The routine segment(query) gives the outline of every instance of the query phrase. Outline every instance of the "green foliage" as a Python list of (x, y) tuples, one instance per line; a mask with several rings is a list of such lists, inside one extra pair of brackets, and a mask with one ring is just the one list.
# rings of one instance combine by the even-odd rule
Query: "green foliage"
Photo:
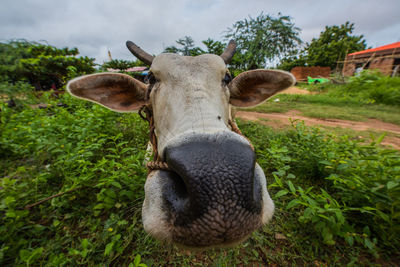
[(280, 61), (277, 67), (279, 69), (289, 71), (295, 67), (300, 66), (307, 66), (306, 50), (295, 49), (283, 58)]
[(122, 60), (116, 59), (114, 59), (103, 63), (101, 66), (101, 70), (106, 71), (107, 71), (108, 68), (115, 69), (124, 70), (132, 67), (141, 66), (145, 66), (145, 64), (139, 60), (134, 61)]
[[(137, 216), (131, 216), (138, 211), (137, 207), (143, 199), (143, 186), (146, 170), (142, 164), (147, 141), (147, 128), (143, 121), (136, 115), (114, 113), (99, 106), (73, 99), (68, 94), (55, 101), (46, 95), (40, 100), (49, 104), (48, 109), (33, 109), (27, 106), (22, 110), (11, 109), (2, 103), (0, 131), (0, 163), (1, 177), (0, 204), (1, 221), (0, 225), (0, 262), (2, 266), (22, 263), (40, 265), (45, 263), (51, 266), (84, 264), (89, 265), (110, 263), (123, 253), (137, 235), (143, 235), (143, 230)], [(77, 189), (28, 210), (23, 207), (60, 192), (69, 192), (72, 188)], [(56, 106), (59, 101), (67, 105), (66, 109)], [(133, 258), (127, 257), (126, 261), (133, 261)]]
[(224, 51), (226, 47), (226, 44), (219, 41), (216, 41), (210, 38), (201, 42), (206, 46), (207, 50), (204, 52), (210, 54), (221, 55)]
[(383, 104), (396, 106), (400, 106), (400, 77), (391, 77), (383, 75), (378, 71), (364, 70), (356, 76), (350, 77), (346, 84), (339, 84), (328, 83), (313, 85), (312, 86), (308, 85), (307, 87), (313, 91), (324, 92), (324, 94), (301, 96), (291, 96), (295, 97), (307, 99), (310, 101), (321, 99), (326, 99), (321, 103), (333, 102), (337, 101), (337, 104), (353, 104), (360, 105)]
[[(378, 145), (382, 137), (370, 144), (344, 136), (336, 136), (296, 123), (291, 131), (280, 132), (252, 123), (239, 122), (241, 128), (254, 144), (259, 162), (266, 174), (271, 195), (275, 202), (276, 212), (273, 221), (245, 242), (232, 249), (219, 249), (189, 255), (171, 246), (159, 243), (148, 236), (142, 226), (140, 211), (144, 196), (143, 188), (146, 172), (143, 163), (148, 136), (148, 125), (136, 114), (116, 113), (94, 104), (74, 99), (66, 94), (55, 100), (47, 93), (38, 101), (50, 105), (45, 109), (33, 109), (26, 105), (17, 110), (0, 103), (0, 171), (1, 175), (0, 204), (0, 265), (43, 265), (47, 266), (102, 265), (133, 266), (174, 265), (185, 266), (214, 264), (232, 266), (240, 264), (286, 264), (309, 265), (316, 260), (333, 264), (345, 265), (355, 259), (369, 263), (373, 262), (373, 254), (386, 260), (398, 256), (399, 236), (400, 156), (398, 151), (383, 149)], [(27, 210), (23, 207), (59, 193), (63, 194)], [(282, 233), (288, 241), (274, 239), (274, 233)], [(56, 106), (60, 102), (67, 107)], [(339, 257), (339, 264), (334, 260)]]
[(237, 43), (237, 52), (231, 64), (234, 68), (247, 70), (248, 69), (264, 68), (266, 63), (285, 56), (292, 52), (302, 43), (299, 37), (300, 29), (291, 22), (291, 18), (288, 16), (284, 16), (279, 13), (277, 17), (261, 14), (254, 18), (244, 19), (233, 24), (232, 28), (228, 28), (225, 37), (227, 39), (234, 39)]
[(62, 48), (60, 49), (50, 45), (34, 42), (29, 42), (22, 39), (17, 41), (11, 41), (4, 43), (0, 43), (0, 81), (4, 81), (14, 83), (21, 81), (27, 81), (37, 89), (49, 89), (55, 86), (58, 88), (65, 84), (66, 81), (75, 76), (94, 72), (94, 59), (86, 57), (76, 57), (79, 52), (77, 48)]
[(177, 40), (176, 43), (180, 46), (178, 47), (174, 46), (170, 46), (166, 48), (165, 48), (164, 52), (167, 53), (178, 53), (184, 56), (196, 56), (201, 54), (205, 52), (200, 49), (200, 48), (195, 46), (194, 41), (191, 36), (186, 36), (182, 38)]
[(18, 105), (21, 102), (30, 103), (34, 102), (33, 91), (33, 87), (28, 83), (19, 81), (14, 84), (13, 83), (5, 82), (0, 82), (0, 101), (3, 100), (11, 100)]
[(400, 192), (400, 153), (395, 150), (382, 149), (377, 146), (382, 140), (384, 135), (368, 145), (362, 144), (363, 140), (352, 140), (347, 136), (336, 136), (332, 134), (327, 134), (315, 128), (306, 128), (303, 123), (293, 124), (294, 130), (286, 134), (270, 138), (266, 145), (255, 139), (256, 148), (259, 152), (259, 161), (267, 172), (271, 174), (275, 182), (269, 186), (279, 190), (275, 196), (287, 210), (294, 212), (299, 216), (298, 220), (302, 225), (304, 233), (317, 247), (320, 237), (326, 245), (334, 245), (338, 240), (342, 246), (344, 241), (351, 247), (357, 242), (368, 249), (371, 253), (376, 254), (380, 249), (395, 252), (400, 243), (400, 210), (399, 206)]
[(390, 77), (383, 75), (378, 71), (371, 71), (365, 70), (358, 75), (350, 78), (350, 82), (343, 87), (338, 90), (338, 93), (342, 93), (350, 97), (354, 97), (364, 99), (369, 102), (374, 103), (379, 103), (391, 105), (395, 105), (400, 106), (400, 77)]
[(204, 50), (194, 45), (194, 40), (189, 36), (185, 36), (185, 37), (180, 39), (176, 41), (180, 46), (179, 48), (175, 46), (170, 46), (165, 49), (164, 52), (171, 53), (177, 53), (186, 56), (196, 56), (198, 55), (207, 53), (208, 54), (213, 54), (218, 55), (222, 54), (225, 48), (226, 48), (226, 44), (219, 41), (216, 41), (210, 38), (206, 40), (202, 41), (202, 43), (206, 46), (206, 50)]
[(363, 35), (358, 36), (353, 34), (354, 28), (354, 23), (347, 22), (339, 26), (336, 25), (332, 26), (326, 26), (324, 31), (321, 32), (319, 38), (313, 38), (310, 44), (308, 44), (306, 48), (307, 54), (307, 64), (310, 66), (327, 66), (335, 70), (338, 61), (343, 61), (348, 54), (366, 49), (366, 43)]

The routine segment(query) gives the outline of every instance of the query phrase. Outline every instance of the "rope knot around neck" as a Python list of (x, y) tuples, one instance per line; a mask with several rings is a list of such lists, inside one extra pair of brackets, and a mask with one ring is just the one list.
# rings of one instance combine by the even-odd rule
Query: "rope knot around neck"
[[(157, 137), (155, 133), (155, 128), (153, 112), (151, 105), (146, 104), (139, 109), (138, 113), (141, 118), (149, 123), (149, 137), (153, 150), (153, 161), (147, 162), (146, 166), (149, 172), (156, 170), (173, 170), (168, 166), (167, 162), (163, 161), (160, 157), (158, 153)], [(248, 138), (245, 136), (243, 134), (238, 127), (234, 119), (234, 118), (228, 120), (228, 123), (232, 131), (236, 133), (245, 138), (248, 142), (254, 152), (254, 147)]]

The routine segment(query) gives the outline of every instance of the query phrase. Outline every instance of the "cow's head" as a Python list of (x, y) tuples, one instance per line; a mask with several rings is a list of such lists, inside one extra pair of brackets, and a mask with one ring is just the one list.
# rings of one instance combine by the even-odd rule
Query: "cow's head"
[(152, 105), (159, 158), (167, 163), (171, 171), (159, 170), (151, 171), (148, 175), (145, 186), (145, 198), (142, 211), (143, 222), (145, 230), (156, 238), (189, 247), (211, 247), (232, 245), (245, 239), (255, 230), (269, 221), (273, 215), (274, 205), (267, 191), (266, 180), (263, 171), (256, 162), (255, 154), (247, 140), (242, 136), (232, 131), (228, 122), (231, 118), (230, 105), (245, 107), (257, 105), (277, 92), (290, 86), (295, 82), (293, 76), (287, 72), (270, 70), (254, 70), (245, 72), (232, 79), (226, 66), (235, 52), (235, 44), (232, 40), (221, 56), (208, 54), (192, 57), (166, 53), (153, 57), (142, 50), (131, 42), (127, 42), (128, 47), (134, 55), (151, 66), (149, 84), (143, 83), (127, 75), (121, 74), (103, 73), (79, 77), (69, 82), (67, 88), (70, 93), (76, 97), (95, 102), (115, 111), (124, 112), (137, 111), (143, 104)]

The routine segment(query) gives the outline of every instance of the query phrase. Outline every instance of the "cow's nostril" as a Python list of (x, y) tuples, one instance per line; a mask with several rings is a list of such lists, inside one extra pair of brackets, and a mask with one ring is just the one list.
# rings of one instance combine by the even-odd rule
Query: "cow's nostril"
[(199, 217), (213, 209), (224, 215), (229, 217), (229, 210), (234, 208), (230, 206), (239, 206), (248, 210), (253, 213), (259, 212), (260, 208), (260, 193), (259, 186), (255, 184), (254, 174), (255, 160), (255, 156), (254, 152), (249, 145), (234, 136), (221, 134), (201, 135), (194, 135), (187, 139), (182, 143), (169, 146), (165, 149), (165, 158), (170, 168), (175, 171), (174, 178), (175, 183), (174, 190), (183, 190), (185, 187), (185, 196), (190, 205), (190, 214), (194, 215), (193, 220)]
[(168, 208), (171, 212), (184, 212), (188, 207), (189, 201), (189, 197), (186, 185), (184, 181), (176, 172), (172, 171), (160, 171), (160, 175), (162, 180), (164, 184), (163, 189), (163, 198)]

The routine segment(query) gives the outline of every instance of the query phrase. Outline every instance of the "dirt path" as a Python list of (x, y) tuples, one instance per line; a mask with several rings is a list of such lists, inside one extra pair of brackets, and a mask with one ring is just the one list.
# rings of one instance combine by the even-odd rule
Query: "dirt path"
[(280, 92), (279, 94), (314, 94), (314, 93), (304, 89), (298, 88), (300, 87), (293, 86), (291, 87), (290, 87)]
[[(284, 113), (263, 113), (243, 111), (238, 111), (235, 116), (246, 120), (257, 121), (261, 119), (260, 123), (276, 128), (282, 128), (290, 125), (290, 118), (293, 120), (300, 120), (304, 121), (305, 125), (310, 126), (321, 125), (319, 126), (335, 127), (348, 128), (357, 131), (364, 131), (371, 130), (381, 132), (388, 132), (400, 135), (400, 126), (394, 125), (396, 124), (387, 123), (374, 119), (370, 119), (365, 122), (352, 121), (335, 119), (324, 119), (312, 118), (301, 116), (299, 111), (293, 110)], [(392, 136), (386, 136), (381, 144), (388, 145), (392, 145), (395, 149), (400, 149), (400, 138)]]

